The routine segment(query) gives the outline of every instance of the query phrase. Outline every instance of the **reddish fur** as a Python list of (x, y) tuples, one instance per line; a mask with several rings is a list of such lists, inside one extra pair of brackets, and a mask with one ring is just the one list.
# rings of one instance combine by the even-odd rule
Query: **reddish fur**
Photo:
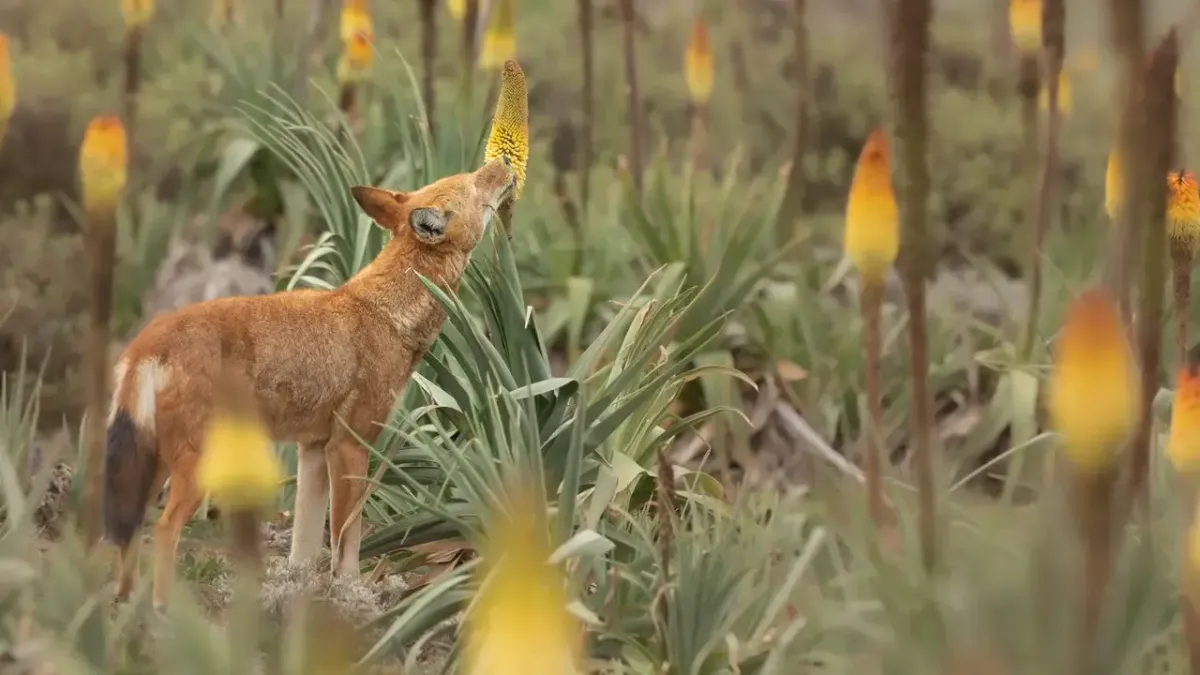
[[(360, 517), (357, 505), (364, 493), (368, 454), (353, 436), (372, 442), (415, 367), (440, 332), (445, 313), (416, 277), (416, 271), (450, 291), (456, 291), (472, 249), (478, 243), (497, 205), (512, 194), (513, 176), (505, 162), (495, 161), (472, 174), (455, 174), (409, 194), (362, 187), (354, 188), (354, 196), (366, 213), (394, 235), (376, 259), (353, 278), (334, 291), (299, 290), (264, 296), (224, 298), (195, 304), (156, 317), (128, 344), (118, 362), (112, 413), (132, 415), (140, 442), (109, 447), (104, 498), (116, 511), (144, 516), (148, 498), (140, 485), (150, 481), (153, 494), (170, 478), (169, 500), (155, 530), (154, 602), (161, 606), (167, 599), (179, 533), (203, 499), (193, 476), (211, 410), (214, 379), (222, 367), (234, 368), (250, 380), (265, 423), (274, 439), (301, 444), (292, 560), (313, 558), (312, 528), (323, 526), (325, 494), (332, 488), (330, 507), (332, 566), (337, 573), (356, 573)], [(410, 214), (419, 207), (432, 207), (449, 215), (443, 239), (423, 242), (410, 225)], [(110, 528), (110, 536), (121, 549), (118, 596), (129, 593), (136, 567), (137, 536), (125, 543)], [(138, 403), (147, 406), (138, 370), (148, 363), (157, 364), (162, 384), (152, 396), (153, 427), (138, 418)], [(149, 453), (155, 461), (127, 462), (130, 453)], [(140, 476), (129, 465), (154, 476)]]

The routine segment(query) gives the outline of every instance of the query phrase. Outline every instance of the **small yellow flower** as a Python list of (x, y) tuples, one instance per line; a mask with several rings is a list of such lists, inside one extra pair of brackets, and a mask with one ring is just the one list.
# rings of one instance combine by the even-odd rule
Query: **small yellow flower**
[(201, 489), (210, 495), (217, 505), (230, 512), (239, 511), (261, 510), (270, 506), (282, 477), (282, 470), (271, 439), (260, 422), (244, 410), (236, 410), (226, 404), (215, 409), (205, 440), (203, 451), (197, 469), (197, 480)]
[(369, 41), (373, 41), (373, 23), (365, 0), (345, 0), (340, 16), (340, 39), (343, 45), (353, 40), (356, 35), (364, 34)]
[(523, 71), (515, 60), (509, 60), (504, 65), (501, 77), (501, 86), (485, 151), (485, 163), (502, 156), (507, 156), (516, 178), (516, 197), (520, 197), (526, 177), (526, 169), (529, 151), (527, 87)]
[(120, 119), (116, 116), (97, 116), (88, 123), (80, 149), (79, 169), (84, 209), (89, 213), (102, 213), (114, 210), (124, 190), (127, 179), (127, 155), (126, 132)]
[(1055, 346), (1054, 365), (1048, 388), (1047, 404), (1053, 427), (1063, 436), (1065, 453), (1078, 470), (1086, 473), (1097, 472), (1111, 467), (1122, 442), (1138, 421), (1139, 378), (1127, 340), (1125, 327), (1115, 306), (1105, 291), (1093, 289), (1076, 298), (1067, 309), (1065, 321)]
[(464, 662), (466, 675), (565, 675), (581, 673), (582, 632), (578, 622), (568, 610), (564, 575), (558, 567), (547, 562), (552, 554), (544, 508), (537, 508), (535, 500), (524, 499), (496, 521), (482, 554), (483, 564), (480, 569), (480, 590), (466, 616)]
[(145, 26), (153, 16), (155, 9), (155, 0), (121, 0), (121, 11), (127, 28), (139, 28)]
[(1118, 145), (1114, 143), (1108, 157), (1105, 176), (1105, 209), (1110, 219), (1115, 220), (1120, 216), (1118, 212), (1124, 201), (1124, 173)]
[(1200, 240), (1200, 191), (1195, 174), (1189, 171), (1168, 173), (1168, 195), (1167, 222), (1168, 234), (1172, 239), (1195, 246)]
[(690, 41), (685, 53), (684, 66), (685, 79), (688, 91), (693, 103), (702, 105), (707, 102), (712, 92), (714, 81), (714, 70), (713, 57), (709, 42), (706, 24), (698, 16), (693, 23)]
[(1178, 373), (1168, 440), (1167, 454), (1176, 470), (1195, 474), (1200, 468), (1200, 366), (1193, 364), (1181, 368)]
[[(1069, 114), (1072, 109), (1072, 93), (1069, 78), (1065, 70), (1060, 70), (1058, 81), (1059, 85), (1058, 90), (1058, 107), (1060, 114), (1064, 116)], [(1039, 108), (1046, 111), (1049, 107), (1049, 87), (1043, 86), (1039, 95)]]
[(449, 12), (452, 18), (457, 21), (461, 21), (465, 18), (466, 6), (465, 0), (447, 0), (446, 5)]
[(1009, 11), (1010, 30), (1015, 44), (1020, 52), (1027, 55), (1035, 53), (1042, 48), (1042, 0), (1010, 0)]
[(502, 68), (506, 62), (515, 58), (516, 51), (515, 38), (515, 13), (514, 0), (496, 0), (487, 29), (483, 35), (482, 46), (479, 64), (481, 68), (494, 70)]
[(6, 34), (0, 33), (0, 143), (3, 140), (7, 126), (14, 112), (16, 105), (16, 88), (8, 46), (8, 40)]
[(882, 283), (887, 271), (895, 261), (899, 248), (898, 211), (891, 178), (890, 150), (887, 137), (881, 128), (870, 133), (859, 157), (847, 200), (844, 240), (844, 250), (866, 283)]
[(218, 26), (236, 22), (240, 19), (240, 8), (238, 0), (213, 0), (211, 5), (210, 24)]
[(337, 77), (340, 84), (344, 85), (361, 83), (369, 77), (373, 59), (373, 49), (370, 36), (364, 33), (357, 33), (344, 43), (342, 54), (339, 60), (337, 72)]

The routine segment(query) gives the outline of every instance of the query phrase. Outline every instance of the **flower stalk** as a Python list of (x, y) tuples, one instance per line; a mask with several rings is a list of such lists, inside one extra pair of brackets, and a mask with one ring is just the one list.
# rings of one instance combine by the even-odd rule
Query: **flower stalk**
[(338, 108), (346, 118), (348, 127), (353, 130), (357, 113), (357, 96), (359, 88), (370, 76), (373, 59), (373, 24), (363, 0), (347, 0), (341, 13), (340, 28), (342, 48), (337, 67), (337, 79), (339, 86)]
[(593, 144), (595, 117), (594, 84), (594, 46), (593, 35), (594, 9), (592, 0), (578, 0), (578, 20), (580, 37), (582, 90), (581, 94), (582, 120), (580, 135), (580, 199), (583, 216), (582, 222), (586, 224), (590, 201), (591, 179), (591, 171), (593, 160)]
[(880, 366), (882, 348), (881, 319), (882, 300), (885, 280), (897, 256), (899, 249), (898, 209), (891, 180), (891, 155), (887, 137), (882, 129), (876, 129), (869, 134), (857, 163), (847, 202), (844, 241), (844, 250), (858, 272), (860, 280), (860, 307), (864, 324), (864, 348), (867, 362), (864, 383), (868, 414), (864, 467), (868, 512), (874, 523), (881, 528), (887, 523), (882, 485), (882, 408)]
[(1176, 322), (1175, 327), (1175, 362), (1179, 368), (1186, 363), (1190, 301), (1191, 271), (1196, 248), (1200, 240), (1200, 195), (1195, 174), (1188, 171), (1168, 173), (1167, 229), (1172, 269), (1174, 309)]
[(8, 39), (4, 33), (0, 32), (0, 146), (2, 146), (8, 125), (16, 108), (16, 85), (11, 62)]
[(429, 128), (430, 137), (435, 139), (436, 125), (436, 104), (435, 73), (437, 57), (437, 0), (420, 0), (420, 12), (422, 29), (421, 40), (422, 68), (422, 95), (425, 106), (425, 115)]
[(930, 247), (927, 227), (930, 184), (927, 143), (928, 127), (926, 63), (930, 40), (930, 26), (933, 11), (930, 0), (901, 0), (896, 7), (893, 34), (896, 97), (897, 143), (901, 162), (903, 182), (901, 219), (904, 247), (900, 268), (909, 317), (910, 374), (912, 409), (910, 450), (917, 476), (919, 508), (918, 521), (923, 563), (927, 572), (935, 569), (937, 557), (936, 495), (931, 444), (932, 405), (928, 388), (928, 371), (929, 367), (925, 281), (929, 268)]
[(634, 0), (619, 0), (623, 29), (623, 46), (626, 82), (627, 86), (627, 116), (630, 134), (630, 143), (628, 165), (635, 191), (641, 196), (643, 184), (641, 109), (636, 60), (636, 13)]
[(1079, 635), (1080, 672), (1085, 673), (1112, 569), (1118, 519), (1114, 512), (1114, 492), (1121, 467), (1120, 454), (1139, 421), (1139, 375), (1128, 339), (1128, 330), (1109, 292), (1093, 288), (1078, 296), (1067, 309), (1065, 320), (1054, 349), (1053, 370), (1048, 386), (1046, 403), (1053, 428), (1058, 432), (1070, 472), (1073, 515), (1082, 555), (1081, 629)]
[[(1065, 50), (1065, 6), (1063, 0), (1046, 0), (1042, 4), (1041, 27), (1042, 50), (1048, 83), (1048, 120), (1045, 153), (1040, 165), (1040, 181), (1033, 192), (1028, 217), (1030, 256), (1026, 267), (1029, 276), (1027, 314), (1018, 354), (1022, 360), (1027, 361), (1032, 357), (1037, 337), (1037, 327), (1042, 301), (1044, 243), (1056, 202), (1061, 160), (1058, 145), (1058, 138), (1061, 124), (1060, 81)], [(1036, 163), (1037, 112), (1029, 110), (1036, 104), (1026, 86), (1039, 89), (1036, 57), (1026, 55), (1025, 60), (1029, 62), (1023, 68), (1023, 78), (1034, 78), (1023, 84), (1022, 93), (1025, 98), (1027, 132), (1027, 150), (1032, 150), (1031, 160)], [(1032, 69), (1028, 74), (1024, 69)]]
[(231, 370), (221, 372), (214, 393), (214, 408), (197, 469), (197, 480), (200, 488), (213, 499), (226, 522), (229, 551), (236, 572), (235, 595), (229, 627), (234, 653), (234, 663), (245, 668), (256, 662), (260, 606), (260, 577), (263, 569), (259, 528), (263, 513), (272, 505), (282, 477), (282, 469), (270, 437), (261, 420), (256, 400), (243, 375)]
[(85, 347), (85, 359), (88, 412), (84, 431), (86, 458), (84, 483), (82, 524), (85, 547), (92, 547), (100, 537), (100, 486), (106, 435), (106, 418), (109, 401), (110, 377), (109, 359), (115, 259), (117, 209), (126, 187), (128, 168), (127, 132), (118, 116), (93, 117), (86, 128), (79, 155), (79, 173), (82, 203), (87, 225), (84, 234), (91, 285), (89, 301), (90, 318)]
[(810, 101), (809, 64), (807, 18), (807, 0), (794, 0), (793, 29), (793, 57), (796, 69), (795, 89), (798, 93), (795, 105), (795, 120), (792, 158), (788, 168), (788, 180), (776, 224), (776, 242), (780, 247), (790, 242), (796, 234), (795, 225), (803, 210), (806, 187), (806, 174), (804, 168), (804, 160), (807, 152), (810, 123)]
[(705, 151), (706, 139), (706, 121), (708, 102), (713, 89), (714, 79), (713, 53), (710, 46), (707, 27), (702, 18), (697, 16), (693, 22), (690, 40), (684, 54), (684, 77), (689, 96), (689, 114), (691, 122), (691, 150), (689, 154), (694, 167), (702, 166)]

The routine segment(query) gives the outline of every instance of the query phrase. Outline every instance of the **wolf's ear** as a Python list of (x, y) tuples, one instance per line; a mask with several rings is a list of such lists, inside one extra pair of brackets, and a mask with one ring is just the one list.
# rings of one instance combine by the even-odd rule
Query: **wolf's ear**
[(380, 227), (395, 232), (404, 221), (404, 212), (403, 205), (407, 198), (407, 193), (393, 191), (367, 186), (353, 186), (351, 190), (353, 197), (366, 214), (374, 220)]

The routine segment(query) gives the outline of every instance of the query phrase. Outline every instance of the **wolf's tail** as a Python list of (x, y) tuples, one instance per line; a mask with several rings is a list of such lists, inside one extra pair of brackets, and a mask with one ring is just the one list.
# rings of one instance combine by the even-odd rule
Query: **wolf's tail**
[(153, 440), (138, 429), (128, 411), (118, 408), (107, 429), (107, 442), (104, 460), (101, 508), (106, 537), (121, 548), (127, 548), (143, 523), (158, 466), (157, 449)]

